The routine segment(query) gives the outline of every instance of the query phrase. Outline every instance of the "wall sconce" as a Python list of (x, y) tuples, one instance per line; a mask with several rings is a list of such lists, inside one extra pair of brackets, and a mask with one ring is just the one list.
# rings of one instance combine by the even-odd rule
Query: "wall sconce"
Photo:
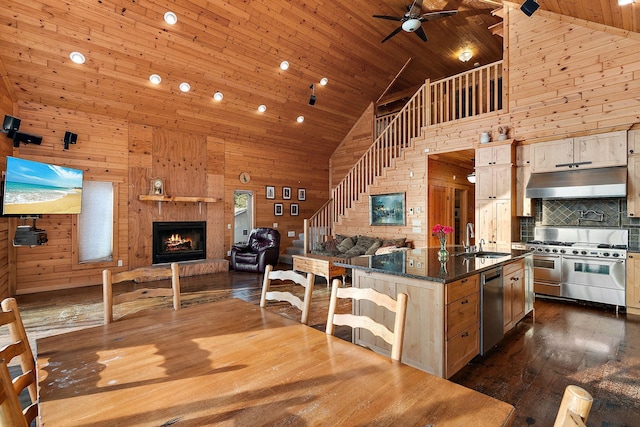
[(459, 57), (458, 57), (461, 62), (467, 62), (471, 59), (472, 55), (472, 53), (469, 49), (465, 49), (464, 51), (460, 53)]
[(524, 0), (526, 1), (522, 4), (521, 9), (526, 15), (530, 17), (539, 7), (539, 4), (534, 0)]
[(470, 183), (475, 184), (476, 182), (476, 177), (475, 170), (474, 172), (468, 175), (467, 174), (467, 179)]
[(76, 144), (77, 138), (77, 134), (73, 133), (69, 131), (66, 131), (64, 137), (63, 141), (64, 143), (64, 150), (68, 150), (70, 144)]

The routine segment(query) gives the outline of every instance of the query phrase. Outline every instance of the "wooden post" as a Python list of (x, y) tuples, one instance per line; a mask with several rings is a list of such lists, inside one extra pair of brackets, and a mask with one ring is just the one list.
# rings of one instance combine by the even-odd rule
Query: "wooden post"
[(593, 402), (593, 398), (587, 391), (580, 387), (575, 385), (570, 385), (566, 387), (557, 415), (554, 425), (554, 427), (559, 427), (577, 425), (572, 418), (571, 414), (577, 415), (581, 421), (586, 422), (589, 413)]

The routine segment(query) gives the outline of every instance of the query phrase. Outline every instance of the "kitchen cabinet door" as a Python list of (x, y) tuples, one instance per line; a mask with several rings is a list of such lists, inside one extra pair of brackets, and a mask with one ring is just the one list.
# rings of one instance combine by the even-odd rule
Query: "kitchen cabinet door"
[(590, 163), (579, 167), (597, 168), (615, 166), (623, 166), (627, 164), (627, 135), (626, 131), (619, 131), (574, 138), (574, 163)]
[[(556, 141), (533, 144), (531, 150), (532, 172), (535, 173), (549, 172), (561, 170), (557, 165), (573, 163), (573, 137)], [(563, 168), (568, 170), (568, 167)]]
[(503, 268), (504, 275), (503, 280), (503, 299), (504, 329), (505, 333), (513, 328), (525, 315), (525, 278), (524, 259), (507, 264)]
[(628, 157), (627, 178), (627, 217), (640, 217), (640, 154), (635, 154)]
[(498, 146), (482, 147), (477, 149), (475, 163), (476, 167), (481, 166), (488, 166), (502, 164), (511, 164), (513, 159), (513, 153), (511, 144), (507, 144)]
[(512, 195), (512, 172), (513, 166), (509, 164), (484, 167), (476, 167), (476, 199), (510, 199)]
[(516, 169), (516, 195), (515, 199), (516, 207), (516, 216), (530, 217), (534, 215), (534, 207), (533, 200), (526, 197), (526, 187), (531, 175), (531, 167), (527, 165), (525, 166), (518, 166)]
[(483, 249), (489, 251), (510, 252), (511, 248), (511, 200), (477, 200), (477, 208), (476, 244), (482, 243)]
[(640, 315), (640, 253), (628, 253), (627, 257), (626, 272), (626, 309), (628, 314)]

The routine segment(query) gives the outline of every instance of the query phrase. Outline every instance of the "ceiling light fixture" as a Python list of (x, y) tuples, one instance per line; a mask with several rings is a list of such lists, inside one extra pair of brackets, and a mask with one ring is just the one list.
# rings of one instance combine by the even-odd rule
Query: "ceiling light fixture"
[(287, 61), (282, 61), (280, 64), (280, 68), (283, 70), (287, 70), (289, 67), (289, 62)]
[(180, 83), (179, 88), (182, 92), (189, 92), (190, 90), (190, 84), (186, 82), (182, 82), (184, 83)]
[(223, 93), (219, 91), (216, 91), (213, 96), (214, 100), (219, 101), (221, 101), (224, 97)]
[(164, 20), (167, 24), (172, 25), (176, 24), (178, 20), (177, 15), (173, 12), (169, 11), (164, 14)]
[(524, 0), (526, 1), (522, 4), (521, 9), (526, 15), (530, 17), (539, 7), (539, 4), (534, 0)]
[(464, 51), (460, 53), (459, 57), (458, 57), (461, 62), (467, 62), (471, 59), (472, 55), (472, 53), (469, 49), (465, 49)]
[(325, 77), (320, 80), (320, 85), (323, 86), (327, 85), (328, 81), (329, 80)]
[(157, 74), (151, 74), (149, 77), (150, 82), (157, 85), (158, 84), (160, 84), (162, 80), (160, 76)]
[(470, 183), (475, 184), (476, 182), (476, 177), (475, 170), (474, 172), (468, 175), (467, 174), (467, 179)]
[(301, 116), (298, 116), (296, 120), (298, 123), (302, 123), (304, 120), (304, 116), (300, 115)]
[(618, 0), (618, 5), (622, 6), (631, 4), (635, 3), (635, 0)]
[(420, 20), (418, 19), (408, 19), (408, 20), (402, 23), (402, 29), (407, 32), (413, 32), (420, 28), (421, 24)]
[(267, 108), (266, 105), (262, 104), (263, 105), (259, 105), (257, 109), (260, 113), (264, 113), (265, 112)]
[(75, 51), (73, 52), (71, 52), (69, 57), (72, 61), (73, 62), (77, 64), (84, 64), (86, 60), (84, 55), (82, 53)]

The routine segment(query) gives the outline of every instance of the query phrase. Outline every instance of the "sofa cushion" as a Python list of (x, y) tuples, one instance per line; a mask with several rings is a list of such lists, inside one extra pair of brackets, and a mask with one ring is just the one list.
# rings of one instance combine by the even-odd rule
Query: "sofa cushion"
[(381, 247), (382, 243), (382, 241), (380, 240), (376, 240), (366, 251), (364, 255), (373, 255), (376, 253), (377, 249)]
[(355, 245), (353, 238), (349, 237), (345, 237), (343, 241), (337, 245), (338, 252), (343, 253), (345, 253)]

